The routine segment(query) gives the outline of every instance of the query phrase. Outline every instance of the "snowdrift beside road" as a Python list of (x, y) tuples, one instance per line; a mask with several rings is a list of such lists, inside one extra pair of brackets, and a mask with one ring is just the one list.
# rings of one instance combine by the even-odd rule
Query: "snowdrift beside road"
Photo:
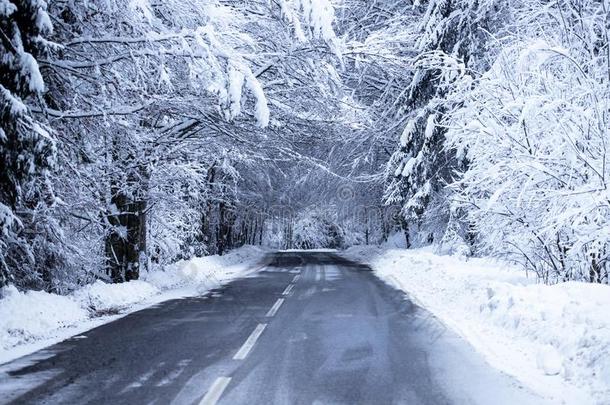
[(117, 314), (125, 314), (168, 299), (202, 294), (254, 269), (254, 265), (264, 257), (265, 251), (255, 246), (245, 246), (231, 252), (224, 256), (208, 256), (175, 263), (162, 270), (142, 274), (141, 280), (118, 284), (108, 284), (101, 281), (85, 286), (66, 296), (39, 291), (20, 292), (13, 286), (5, 287), (2, 291), (0, 302), (0, 364), (115, 319)]
[(610, 404), (610, 286), (571, 282), (552, 286), (536, 284), (535, 279), (526, 278), (524, 272), (508, 264), (487, 259), (467, 259), (460, 257), (435, 255), (431, 249), (406, 250), (402, 249), (386, 250), (374, 247), (353, 247), (345, 253), (349, 258), (370, 264), (378, 276), (391, 285), (404, 291), (416, 301), (467, 340), (484, 356), (491, 365), (513, 376), (539, 393), (560, 403), (571, 404)]

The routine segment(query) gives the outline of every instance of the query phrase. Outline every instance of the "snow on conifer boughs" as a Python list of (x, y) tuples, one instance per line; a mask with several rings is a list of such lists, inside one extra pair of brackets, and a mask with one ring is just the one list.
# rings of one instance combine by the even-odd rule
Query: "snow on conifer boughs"
[(41, 105), (45, 86), (36, 60), (46, 54), (46, 43), (44, 37), (53, 30), (46, 9), (46, 2), (42, 0), (11, 1), (1, 0), (0, 6), (0, 212), (0, 286), (9, 282), (16, 271), (22, 271), (36, 261), (31, 249), (31, 236), (23, 234), (23, 228), (29, 226), (31, 212), (41, 202), (53, 203), (54, 197), (45, 178), (54, 165), (56, 152), (55, 143), (50, 133), (42, 123), (35, 121), (25, 103), (26, 99)]
[(282, 14), (287, 21), (292, 24), (295, 35), (299, 41), (305, 42), (307, 37), (305, 33), (307, 32), (311, 38), (320, 38), (330, 43), (334, 41), (336, 37), (333, 27), (335, 16), (334, 6), (330, 0), (280, 0), (280, 5)]
[(415, 223), (420, 231), (419, 237), (426, 241), (439, 241), (443, 238), (449, 222), (453, 217), (450, 213), (446, 185), (454, 179), (454, 171), (459, 165), (452, 150), (445, 147), (445, 128), (442, 124), (444, 115), (461, 102), (455, 86), (467, 73), (475, 75), (486, 66), (484, 55), (486, 47), (485, 30), (496, 30), (502, 23), (499, 17), (506, 6), (506, 1), (488, 0), (481, 2), (432, 0), (423, 4), (424, 10), (421, 20), (412, 28), (419, 34), (414, 46), (418, 53), (413, 62), (415, 72), (408, 90), (408, 99), (404, 110), (410, 118), (401, 138), (399, 149), (390, 163), (389, 174), (394, 173), (386, 194), (386, 200), (400, 201), (403, 206), (402, 214), (408, 222)]

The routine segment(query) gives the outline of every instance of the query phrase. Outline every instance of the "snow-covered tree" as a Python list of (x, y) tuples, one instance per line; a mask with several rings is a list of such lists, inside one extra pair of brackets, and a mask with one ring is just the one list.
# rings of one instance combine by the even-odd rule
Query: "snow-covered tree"
[(460, 158), (468, 161), (468, 168), (452, 187), (457, 193), (455, 205), (463, 209), (479, 235), (478, 240), (482, 252), (506, 256), (519, 261), (536, 272), (546, 282), (576, 279), (608, 283), (609, 225), (610, 214), (607, 187), (608, 170), (609, 110), (610, 63), (608, 56), (607, 2), (599, 1), (568, 2), (554, 0), (543, 5), (530, 2), (514, 5), (519, 21), (527, 23), (512, 30), (513, 34), (500, 44), (501, 50), (491, 68), (478, 80), (464, 81), (461, 90), (466, 96), (462, 105), (453, 111), (446, 122), (448, 140)]
[(55, 167), (56, 147), (52, 132), (41, 120), (34, 118), (26, 103), (28, 101), (44, 108), (43, 94), (45, 86), (37, 61), (46, 55), (48, 44), (45, 38), (53, 30), (44, 0), (3, 0), (0, 4), (0, 217), (0, 286), (12, 281), (32, 287), (39, 287), (42, 272), (48, 263), (44, 262), (45, 256), (37, 248), (46, 249), (53, 242), (44, 240), (38, 245), (35, 239), (44, 237), (44, 219), (36, 216), (44, 211), (44, 206), (56, 203), (49, 179), (49, 171)]
[(341, 228), (332, 212), (324, 212), (324, 210), (314, 210), (301, 213), (295, 223), (292, 235), (292, 246), (299, 249), (328, 248), (340, 248), (344, 246), (345, 238), (345, 231)]
[[(445, 148), (445, 129), (441, 125), (444, 115), (461, 101), (454, 90), (454, 82), (465, 73), (476, 76), (486, 69), (487, 63), (486, 50), (490, 32), (495, 32), (511, 14), (506, 1), (488, 0), (479, 2), (432, 0), (420, 5), (422, 13), (418, 23), (413, 27), (419, 35), (414, 45), (417, 53), (413, 60), (414, 74), (408, 88), (408, 95), (403, 110), (408, 119), (400, 138), (400, 147), (391, 158), (388, 170), (391, 180), (386, 195), (386, 202), (402, 203), (405, 226), (416, 225), (419, 237), (425, 242), (440, 242), (450, 229), (446, 226), (452, 222), (452, 214), (449, 210), (448, 196), (445, 186), (453, 180), (453, 173), (458, 164), (450, 149)], [(461, 238), (468, 237), (468, 225), (462, 233)]]
[[(260, 126), (268, 126), (269, 109), (261, 86), (245, 59), (235, 48), (241, 46), (251, 47), (250, 39), (238, 29), (245, 23), (232, 8), (221, 6), (217, 1), (166, 2), (154, 5), (146, 1), (91, 2), (82, 4), (57, 3), (53, 11), (61, 22), (54, 39), (63, 45), (46, 64), (51, 73), (50, 92), (56, 108), (51, 112), (66, 133), (76, 140), (66, 151), (65, 161), (78, 160), (81, 164), (72, 167), (81, 181), (69, 183), (71, 190), (66, 190), (70, 215), (76, 222), (74, 228), (97, 229), (104, 241), (106, 268), (113, 281), (136, 279), (141, 268), (147, 266), (150, 256), (159, 257), (161, 246), (180, 245), (162, 240), (154, 241), (150, 249), (147, 243), (149, 215), (158, 219), (156, 211), (171, 206), (172, 218), (181, 218), (193, 208), (190, 199), (204, 196), (190, 189), (205, 181), (206, 174), (216, 162), (215, 153), (223, 153), (223, 147), (202, 147), (211, 131), (204, 131), (209, 121), (236, 120), (243, 110), (242, 92), (251, 94), (254, 101), (253, 111)], [(154, 231), (157, 223), (152, 223), (154, 235), (188, 234), (179, 221), (165, 233)], [(78, 212), (77, 201), (86, 212)], [(174, 256), (177, 250), (162, 252)], [(167, 182), (177, 179), (180, 186)]]
[[(461, 242), (460, 248), (523, 258), (546, 279), (581, 278), (602, 282), (606, 278), (605, 189), (606, 100), (608, 77), (606, 3), (600, 0), (507, 1), (281, 0), (226, 1), (216, 0), (93, 0), (85, 2), (50, 2), (36, 1), (5, 1), (1, 3), (2, 169), (0, 185), (2, 285), (11, 278), (21, 286), (60, 290), (98, 278), (119, 282), (136, 279), (143, 270), (195, 255), (222, 253), (240, 244), (270, 241), (281, 247), (328, 245), (329, 234), (335, 245), (381, 241), (400, 228), (410, 242)], [(532, 143), (530, 155), (519, 154), (524, 134)], [(566, 204), (566, 189), (583, 197)], [(527, 169), (534, 160), (546, 175)], [(532, 238), (518, 242), (529, 228)], [(551, 151), (551, 145), (562, 145), (561, 152)]]
[[(337, 77), (331, 62), (340, 59), (339, 43), (332, 29), (334, 8), (328, 1), (270, 3), (266, 1), (225, 3), (213, 0), (172, 1), (154, 4), (147, 1), (116, 0), (79, 3), (55, 2), (50, 11), (58, 23), (52, 39), (59, 44), (42, 63), (48, 84), (46, 113), (61, 136), (60, 163), (63, 169), (54, 184), (63, 201), (60, 218), (71, 241), (70, 252), (74, 273), (82, 274), (80, 268), (107, 269), (109, 279), (120, 281), (137, 278), (141, 268), (194, 254), (221, 253), (238, 243), (244, 243), (263, 228), (261, 223), (262, 201), (270, 196), (261, 190), (259, 178), (270, 178), (269, 173), (298, 159), (307, 160), (303, 140), (315, 135), (315, 129), (337, 115), (332, 103), (322, 102), (337, 95)], [(95, 277), (105, 277), (94, 269)]]

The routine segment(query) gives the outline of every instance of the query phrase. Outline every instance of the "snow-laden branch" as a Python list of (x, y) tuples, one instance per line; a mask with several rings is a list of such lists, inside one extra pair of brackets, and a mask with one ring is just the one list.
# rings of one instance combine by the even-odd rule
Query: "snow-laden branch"
[(63, 111), (47, 108), (42, 109), (38, 107), (30, 107), (30, 110), (35, 113), (44, 114), (57, 119), (77, 119), (97, 117), (110, 116), (132, 115), (149, 107), (155, 103), (152, 101), (147, 103), (135, 106), (125, 106), (113, 107), (106, 110), (88, 111)]

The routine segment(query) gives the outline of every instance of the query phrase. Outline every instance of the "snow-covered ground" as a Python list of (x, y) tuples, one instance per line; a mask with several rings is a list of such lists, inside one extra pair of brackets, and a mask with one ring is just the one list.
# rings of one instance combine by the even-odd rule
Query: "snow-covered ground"
[(491, 365), (513, 376), (535, 391), (557, 403), (574, 404), (610, 404), (610, 286), (571, 282), (552, 286), (537, 284), (535, 279), (526, 277), (524, 272), (509, 264), (488, 259), (466, 259), (462, 257), (437, 255), (429, 248), (409, 250), (372, 247), (352, 247), (345, 252), (346, 257), (370, 264), (378, 276), (391, 285), (404, 291), (415, 301), (472, 344), (487, 360)]
[(287, 249), (279, 250), (277, 251), (281, 253), (300, 252), (305, 252), (303, 251), (312, 252), (322, 252), (320, 253), (329, 252), (337, 252), (337, 249), (325, 248), (319, 248), (317, 249)]
[(175, 263), (162, 270), (142, 274), (141, 280), (120, 284), (107, 284), (101, 281), (86, 286), (66, 296), (37, 291), (20, 292), (12, 286), (3, 288), (0, 301), (0, 364), (40, 349), (135, 311), (166, 300), (183, 297), (200, 295), (233, 279), (257, 270), (266, 253), (263, 249), (252, 246), (245, 246), (222, 256), (209, 256)]

